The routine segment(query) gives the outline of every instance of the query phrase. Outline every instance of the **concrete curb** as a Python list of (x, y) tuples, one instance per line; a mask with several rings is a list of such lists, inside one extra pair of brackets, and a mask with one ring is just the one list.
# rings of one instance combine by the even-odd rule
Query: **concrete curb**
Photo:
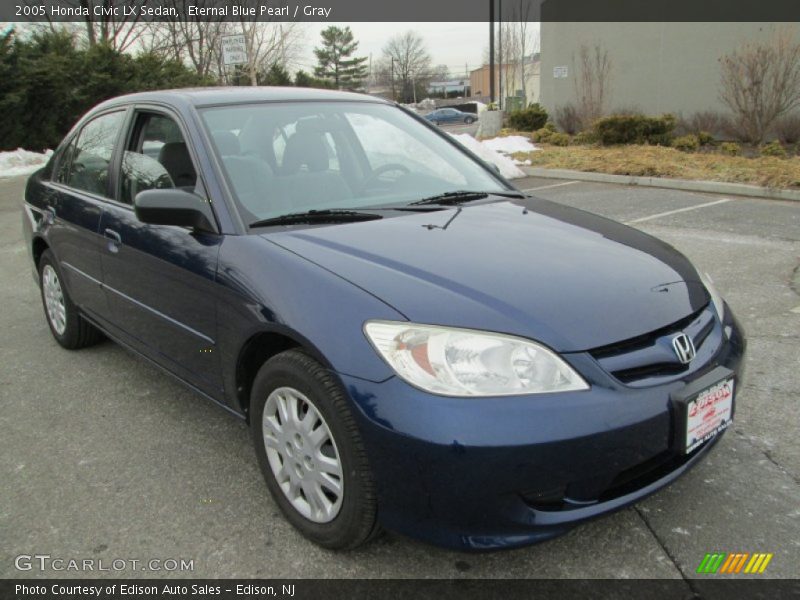
[(563, 179), (590, 182), (632, 185), (708, 193), (793, 201), (800, 201), (800, 190), (772, 189), (753, 185), (732, 183), (664, 178), (619, 175), (591, 172), (586, 172), (563, 169), (553, 169), (521, 166), (520, 168), (529, 176), (545, 178)]

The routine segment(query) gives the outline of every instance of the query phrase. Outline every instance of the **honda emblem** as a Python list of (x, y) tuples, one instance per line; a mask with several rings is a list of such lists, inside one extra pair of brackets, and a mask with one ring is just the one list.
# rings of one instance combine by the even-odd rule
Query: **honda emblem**
[(679, 360), (683, 364), (687, 364), (693, 360), (696, 354), (696, 351), (691, 337), (684, 333), (680, 333), (673, 338), (672, 343), (673, 348)]

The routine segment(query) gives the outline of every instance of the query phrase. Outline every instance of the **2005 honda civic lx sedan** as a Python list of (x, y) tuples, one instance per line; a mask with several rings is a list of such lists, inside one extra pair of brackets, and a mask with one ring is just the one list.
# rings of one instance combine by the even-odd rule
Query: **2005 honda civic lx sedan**
[(384, 528), (446, 546), (467, 549), (509, 548), (548, 539), (587, 519), (619, 509), (672, 482), (706, 455), (733, 418), (745, 343), (739, 325), (709, 279), (669, 245), (622, 224), (520, 193), (491, 167), (423, 119), (394, 104), (354, 93), (282, 88), (213, 89), (141, 93), (109, 100), (90, 111), (67, 135), (47, 166), (29, 178), (22, 224), (49, 326), (57, 342), (69, 350), (87, 346), (105, 335), (157, 365), (209, 399), (249, 422), (256, 453), (269, 490), (289, 521), (312, 541), (330, 548), (354, 548)]

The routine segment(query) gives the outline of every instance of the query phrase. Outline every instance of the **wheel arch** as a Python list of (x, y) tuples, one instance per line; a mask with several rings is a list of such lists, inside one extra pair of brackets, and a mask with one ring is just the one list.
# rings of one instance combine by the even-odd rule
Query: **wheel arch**
[(305, 338), (294, 331), (284, 328), (264, 330), (252, 334), (241, 347), (237, 356), (235, 370), (236, 399), (245, 418), (249, 423), (250, 396), (254, 379), (258, 371), (267, 360), (285, 351), (292, 349), (303, 350), (323, 365), (326, 369), (333, 371), (329, 362), (319, 350)]
[(47, 251), (50, 247), (46, 240), (40, 236), (34, 236), (31, 243), (31, 249), (33, 261), (35, 266), (38, 270), (40, 259), (46, 249)]

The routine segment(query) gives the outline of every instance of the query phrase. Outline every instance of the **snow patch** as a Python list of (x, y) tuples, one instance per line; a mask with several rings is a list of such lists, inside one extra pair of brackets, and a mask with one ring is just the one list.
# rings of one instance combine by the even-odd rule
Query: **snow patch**
[[(502, 154), (509, 155), (518, 152), (531, 152), (541, 150), (531, 142), (527, 137), (521, 136), (507, 136), (505, 137), (498, 137), (485, 140), (482, 143), (493, 150)], [(524, 166), (530, 166), (532, 162), (528, 159), (522, 161), (512, 158), (514, 164)]]
[(43, 153), (30, 152), (20, 148), (16, 150), (8, 152), (0, 152), (0, 177), (13, 177), (17, 176), (28, 175), (36, 171), (45, 165), (52, 154), (52, 150), (47, 150)]
[(495, 165), (499, 168), (501, 175), (509, 179), (525, 177), (526, 175), (523, 171), (518, 168), (512, 159), (494, 150), (483, 142), (478, 141), (470, 135), (466, 134), (449, 134), (465, 147), (484, 160)]
[(690, 536), (690, 532), (688, 530), (678, 527), (672, 529), (672, 533), (676, 533), (681, 535)]
[(527, 137), (517, 135), (513, 136), (499, 137), (483, 140), (483, 144), (495, 151), (506, 154), (510, 154), (518, 152), (529, 152), (539, 150)]

